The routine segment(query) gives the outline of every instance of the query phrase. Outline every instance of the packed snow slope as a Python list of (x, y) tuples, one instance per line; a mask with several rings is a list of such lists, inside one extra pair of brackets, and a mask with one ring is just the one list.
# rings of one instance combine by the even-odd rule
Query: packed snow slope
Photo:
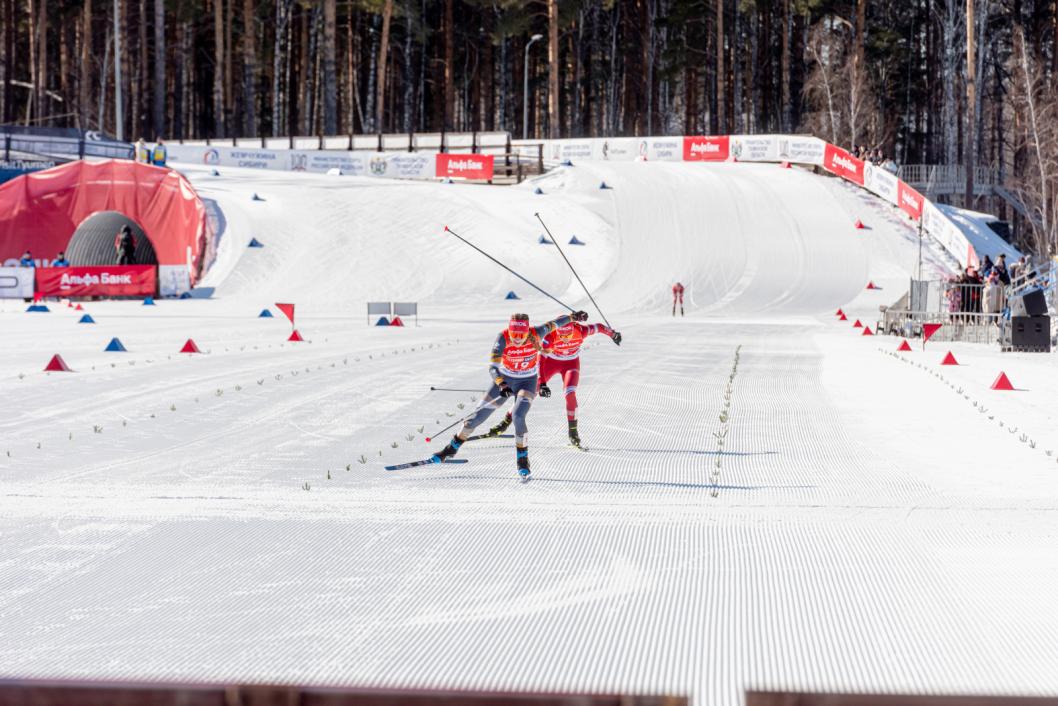
[[(609, 312), (653, 312), (666, 307), (674, 281), (685, 284), (687, 301), (697, 312), (731, 316), (817, 314), (856, 297), (870, 278), (902, 286), (917, 262), (917, 233), (897, 212), (840, 181), (774, 165), (658, 163), (580, 163), (514, 188), (381, 181), (376, 179), (227, 170), (216, 178), (204, 169), (188, 169), (197, 189), (221, 206), (227, 223), (223, 237), (241, 246), (253, 236), (266, 245), (261, 250), (227, 246), (202, 285), (217, 287), (216, 297), (291, 300), (318, 311), (352, 310), (367, 301), (420, 301), (428, 312), (449, 304), (476, 310), (512, 291), (534, 303), (541, 299), (531, 288), (443, 230), (446, 226), (521, 272), (526, 277), (570, 306), (585, 304), (586, 298), (553, 246), (539, 243), (547, 236), (537, 212), (592, 291)], [(932, 247), (926, 247), (927, 266), (944, 271), (946, 258)], [(868, 225), (863, 231), (853, 228), (858, 218)], [(572, 236), (586, 245), (568, 245)]]
[[(95, 325), (56, 301), (48, 314), (26, 314), (23, 302), (1, 301), (0, 413), (0, 677), (289, 682), (380, 687), (689, 694), (696, 706), (740, 706), (744, 689), (1058, 694), (1058, 614), (1053, 603), (1058, 574), (1058, 385), (1053, 356), (1007, 355), (972, 345), (953, 346), (959, 367), (940, 367), (943, 348), (894, 354), (897, 340), (862, 336), (850, 318), (874, 325), (879, 306), (899, 297), (919, 255), (916, 232), (888, 206), (837, 181), (771, 165), (576, 165), (517, 188), (405, 183), (293, 174), (192, 170), (192, 180), (220, 214), (222, 240), (210, 298), (158, 302), (85, 302)], [(515, 306), (539, 320), (562, 309), (442, 231), (446, 223), (575, 306), (586, 303), (553, 246), (541, 245), (537, 210), (563, 244), (574, 234), (587, 245), (565, 247), (625, 343), (592, 336), (583, 349), (579, 416), (586, 452), (568, 448), (561, 396), (535, 401), (529, 417), (533, 481), (518, 482), (510, 438), (469, 442), (459, 454), (468, 463), (386, 472), (384, 466), (424, 457), (448, 439), (437, 431), (468, 413), (486, 388), (488, 349)], [(365, 300), (419, 300), (420, 327), (367, 327)], [(677, 277), (687, 285), (687, 318), (671, 317), (668, 289)], [(272, 303), (294, 302), (303, 343), (287, 343), (291, 328)], [(76, 373), (40, 372), (60, 352)], [(988, 390), (1003, 369), (1019, 391)], [(925, 268), (947, 267), (926, 243)], [(204, 354), (176, 353), (191, 336)], [(129, 352), (102, 352), (115, 336)], [(831, 316), (839, 305), (851, 313), (846, 323)]]

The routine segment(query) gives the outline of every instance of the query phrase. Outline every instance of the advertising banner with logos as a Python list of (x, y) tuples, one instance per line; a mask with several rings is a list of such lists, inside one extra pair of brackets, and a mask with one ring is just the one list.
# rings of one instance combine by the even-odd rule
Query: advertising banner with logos
[(775, 162), (780, 161), (778, 157), (778, 139), (774, 136), (768, 135), (754, 136), (736, 135), (730, 137), (730, 150), (732, 158), (737, 161), (764, 162)]
[(121, 296), (154, 295), (156, 288), (156, 267), (147, 265), (123, 266), (91, 266), (48, 268), (35, 268), (36, 291), (44, 296), (63, 297), (104, 296)]
[(828, 143), (825, 146), (823, 167), (828, 171), (861, 186), (864, 186), (864, 162), (853, 156), (845, 150)]
[(683, 161), (725, 161), (729, 158), (730, 150), (730, 138), (726, 136), (683, 136)]
[(28, 299), (33, 297), (34, 287), (34, 274), (35, 268), (23, 267), (0, 267), (0, 298), (21, 298)]
[(478, 154), (436, 154), (435, 176), (440, 177), (447, 177), (484, 180), (492, 180), (494, 173), (494, 156)]
[(863, 187), (892, 204), (897, 204), (898, 179), (892, 172), (865, 161), (863, 169), (864, 177)]
[(170, 145), (169, 158), (171, 162), (260, 169), (322, 173), (337, 169), (348, 175), (396, 178), (427, 179), (436, 178), (435, 152), (393, 152), (385, 153), (332, 150), (288, 150), (196, 145)]
[(822, 166), (824, 161), (826, 143), (820, 139), (808, 136), (784, 135), (774, 136), (777, 141), (777, 155), (778, 161), (788, 161), (794, 163)]
[(909, 186), (901, 180), (897, 180), (898, 184), (898, 190), (897, 204), (903, 211), (916, 220), (921, 219), (923, 211), (924, 197), (914, 189)]

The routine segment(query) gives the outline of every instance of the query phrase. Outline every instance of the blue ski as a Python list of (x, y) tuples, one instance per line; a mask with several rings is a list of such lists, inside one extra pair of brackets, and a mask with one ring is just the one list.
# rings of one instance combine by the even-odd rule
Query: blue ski
[[(430, 465), (441, 462), (435, 461), (431, 458), (400, 464), (393, 465), (385, 467), (385, 470), (390, 471), (400, 470), (419, 466)], [(467, 463), (467, 460), (463, 459), (453, 459), (442, 462), (448, 464), (458, 464)]]

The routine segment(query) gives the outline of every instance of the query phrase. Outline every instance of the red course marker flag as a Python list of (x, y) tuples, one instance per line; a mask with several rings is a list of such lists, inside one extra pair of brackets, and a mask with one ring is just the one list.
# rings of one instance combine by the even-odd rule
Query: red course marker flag
[(290, 321), (293, 326), (294, 324), (294, 315), (295, 305), (292, 303), (276, 303), (275, 305)]
[(1005, 372), (1001, 372), (990, 388), (993, 390), (1008, 391), (1012, 391), (1015, 389), (1007, 376)]
[(870, 336), (874, 335), (871, 331), (870, 327), (868, 326), (869, 327), (864, 327), (863, 332), (861, 335), (866, 336)]
[(853, 325), (854, 328), (862, 328), (863, 324), (857, 319), (856, 319)]
[(72, 372), (65, 362), (59, 354), (55, 354), (45, 368), (44, 371)]
[(925, 344), (942, 326), (942, 324), (936, 323), (925, 323), (923, 326), (923, 349)]
[(288, 339), (288, 341), (295, 342), (300, 342), (304, 340), (298, 331), (295, 329), (292, 333)]
[(189, 337), (179, 352), (184, 353), (201, 353), (200, 349), (196, 346), (198, 345)]
[(907, 340), (905, 338), (899, 346), (898, 345), (897, 351), (908, 352), (912, 350)]
[(844, 313), (840, 307), (834, 315), (839, 317), (844, 315)]
[(949, 351), (941, 361), (941, 365), (959, 365), (953, 354)]
[(839, 320), (842, 321), (847, 321), (847, 316), (842, 312), (839, 317)]

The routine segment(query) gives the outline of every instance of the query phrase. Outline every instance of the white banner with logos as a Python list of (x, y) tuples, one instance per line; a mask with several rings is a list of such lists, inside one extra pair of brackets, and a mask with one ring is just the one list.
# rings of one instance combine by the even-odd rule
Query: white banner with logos
[(35, 269), (28, 267), (0, 267), (0, 298), (9, 298), (28, 299), (33, 297), (34, 289), (34, 277)]
[(169, 146), (169, 162), (246, 168), (323, 173), (339, 168), (343, 174), (359, 176), (418, 179), (434, 179), (436, 154), (432, 152), (355, 152), (340, 150), (288, 150), (175, 144)]
[(754, 136), (748, 135), (735, 135), (730, 137), (730, 155), (737, 161), (760, 162), (779, 162), (779, 140), (777, 136), (765, 135)]
[(891, 172), (881, 167), (865, 162), (864, 167), (864, 187), (894, 205), (898, 204), (898, 178)]

